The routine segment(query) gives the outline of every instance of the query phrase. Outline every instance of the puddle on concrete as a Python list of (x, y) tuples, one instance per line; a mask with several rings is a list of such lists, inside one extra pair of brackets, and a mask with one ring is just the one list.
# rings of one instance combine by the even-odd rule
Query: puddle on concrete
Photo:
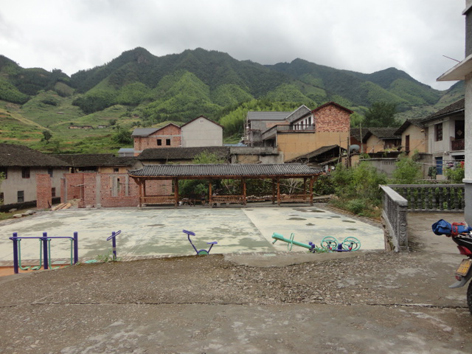
[(315, 209), (311, 210), (309, 210), (310, 212), (319, 213), (323, 213), (326, 211)]
[(341, 218), (341, 216), (333, 215), (332, 214), (331, 218)]
[(307, 226), (317, 226), (315, 224), (309, 223), (307, 224), (305, 225)]
[(166, 225), (164, 224), (155, 224), (151, 225), (146, 225), (149, 227), (163, 227)]
[(305, 218), (295, 217), (291, 217), (293, 218), (289, 218), (288, 220), (307, 220)]
[(342, 222), (353, 223), (357, 223), (355, 221), (349, 220), (342, 220)]
[(356, 231), (358, 230), (355, 228), (348, 228), (345, 230)]
[(308, 210), (304, 209), (292, 209), (299, 212), (308, 212)]

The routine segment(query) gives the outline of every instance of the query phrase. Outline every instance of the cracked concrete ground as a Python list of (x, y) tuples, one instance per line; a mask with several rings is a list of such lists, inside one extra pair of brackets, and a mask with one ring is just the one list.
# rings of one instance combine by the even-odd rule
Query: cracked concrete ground
[(212, 255), (204, 257), (191, 256), (128, 262), (82, 265), (56, 270), (0, 278), (0, 353), (313, 353), (472, 353), (472, 317), (466, 307), (465, 289), (448, 289), (448, 285), (454, 282), (454, 270), (462, 259), (451, 240), (431, 234), (431, 224), (441, 218), (451, 221), (461, 221), (458, 214), (451, 214), (454, 220), (439, 214), (409, 214), (409, 231), (412, 248), (410, 253), (396, 254), (376, 251), (334, 254), (303, 254), (297, 253)]

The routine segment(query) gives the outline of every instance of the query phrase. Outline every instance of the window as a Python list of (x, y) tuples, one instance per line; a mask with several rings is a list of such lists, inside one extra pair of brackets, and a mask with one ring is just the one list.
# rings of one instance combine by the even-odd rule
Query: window
[(2, 192), (0, 192), (0, 203), (2, 203), (4, 199), (4, 193)]
[(120, 172), (119, 171), (119, 168), (116, 168), (115, 166), (114, 171), (116, 173)]
[(53, 187), (52, 186), (51, 191), (52, 198), (55, 198), (56, 196), (56, 189), (57, 188)]
[(17, 202), (19, 203), (24, 202), (24, 191), (18, 191), (17, 194)]
[(0, 170), (0, 177), (4, 176), (2, 177), (5, 179), (9, 178), (8, 177), (8, 169), (5, 167), (1, 167)]
[(161, 139), (157, 139), (157, 145), (160, 146), (162, 145), (162, 140)]
[(442, 141), (443, 139), (443, 124), (441, 123), (435, 125), (435, 140), (438, 141)]
[(166, 145), (169, 146), (171, 145), (171, 139), (166, 139)]
[(51, 178), (53, 177), (53, 169), (52, 168), (48, 168), (48, 173)]
[(410, 150), (410, 137), (411, 136), (407, 135), (405, 137), (405, 151), (409, 152)]
[(30, 178), (30, 168), (26, 167), (24, 168), (22, 168), (22, 178), (26, 178), (24, 179)]

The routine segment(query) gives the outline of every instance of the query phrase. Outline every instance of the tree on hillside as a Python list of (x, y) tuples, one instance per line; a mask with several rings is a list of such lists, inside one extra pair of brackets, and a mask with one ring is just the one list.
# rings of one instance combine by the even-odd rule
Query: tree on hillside
[(368, 127), (394, 127), (399, 125), (395, 118), (396, 110), (396, 104), (387, 102), (380, 101), (378, 102), (374, 102), (365, 114), (365, 118), (364, 125)]
[(42, 132), (43, 136), (42, 140), (45, 141), (47, 142), (45, 143), (49, 143), (49, 142), (52, 137), (52, 133), (48, 130), (45, 130)]

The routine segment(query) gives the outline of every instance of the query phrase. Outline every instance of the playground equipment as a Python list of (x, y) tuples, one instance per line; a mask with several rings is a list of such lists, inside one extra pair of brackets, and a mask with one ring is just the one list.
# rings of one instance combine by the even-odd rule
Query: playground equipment
[(331, 236), (326, 236), (321, 242), (321, 247), (329, 251), (336, 252), (346, 252), (355, 251), (359, 250), (361, 246), (361, 242), (357, 238), (353, 237), (348, 237), (344, 239), (342, 243), (339, 243), (337, 239)]
[(315, 253), (317, 249), (314, 243), (310, 242), (308, 243), (310, 244), (305, 244), (294, 240), (294, 233), (291, 234), (290, 239), (286, 239), (283, 235), (277, 233), (273, 233), (272, 238), (275, 240), (271, 243), (274, 244), (278, 241), (282, 241), (288, 243), (287, 247), (289, 251), (291, 251), (294, 244), (301, 247), (309, 249), (309, 252), (314, 253)]
[[(43, 267), (43, 269), (47, 270), (51, 264), (51, 248), (50, 243), (52, 239), (69, 239), (71, 242), (71, 260), (70, 265), (78, 263), (78, 233), (74, 231), (73, 237), (63, 236), (47, 236), (47, 233), (44, 231), (42, 236), (24, 237), (19, 237), (16, 231), (9, 239), (13, 241), (13, 251), (14, 271), (15, 275), (19, 273), (19, 269), (25, 270), (28, 269), (37, 270)], [(34, 267), (21, 267), (21, 241), (24, 239), (38, 239), (40, 242), (40, 254), (39, 265)]]
[(115, 261), (117, 260), (116, 253), (116, 236), (118, 236), (121, 232), (121, 230), (119, 230), (116, 232), (113, 231), (111, 236), (108, 237), (107, 240), (108, 241), (112, 240), (112, 245), (113, 257), (113, 261)]
[(198, 250), (197, 249), (193, 243), (190, 238), (190, 236), (195, 236), (195, 233), (191, 231), (183, 230), (183, 233), (186, 233), (188, 237), (188, 239), (190, 243), (194, 249), (197, 255), (208, 255), (213, 246), (214, 245), (218, 243), (215, 241), (206, 243), (210, 245), (210, 248), (207, 250), (204, 249)]
[(308, 249), (311, 253), (327, 251), (336, 252), (347, 252), (359, 250), (361, 246), (360, 242), (357, 238), (353, 237), (347, 237), (341, 244), (334, 237), (330, 236), (325, 237), (321, 242), (321, 248), (316, 247), (314, 243), (310, 242), (307, 244), (302, 243), (294, 240), (294, 233), (291, 234), (290, 239), (285, 238), (283, 235), (277, 233), (273, 233), (272, 238), (274, 239), (273, 244), (278, 241), (282, 241), (288, 243), (287, 247), (290, 252), (292, 249), (293, 245), (299, 246)]

